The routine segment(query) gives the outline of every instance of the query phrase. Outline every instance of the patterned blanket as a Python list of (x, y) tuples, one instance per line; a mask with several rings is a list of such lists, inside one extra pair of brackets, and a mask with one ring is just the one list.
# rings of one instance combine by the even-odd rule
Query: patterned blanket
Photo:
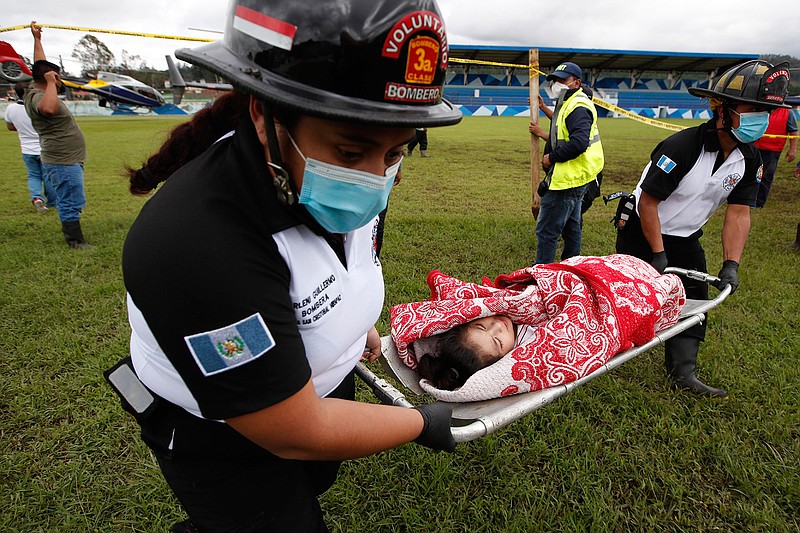
[(438, 399), (450, 402), (477, 401), (532, 391), (564, 384), (578, 379), (600, 368), (615, 354), (650, 341), (657, 332), (676, 323), (685, 300), (685, 293), (679, 277), (670, 274), (661, 275), (646, 262), (628, 255), (613, 255), (602, 257), (574, 257), (559, 263), (531, 266), (494, 279), (484, 278), (482, 286), (462, 281), (434, 269), (426, 279), (431, 290), (431, 300), (397, 305), (390, 310), (391, 333), (402, 361), (413, 370), (417, 364), (417, 354), (437, 355), (438, 334), (475, 319), (493, 315), (506, 315), (515, 323), (536, 326), (534, 334), (497, 362), (473, 374), (463, 386), (453, 391), (437, 389), (424, 379), (419, 383), (423, 389)]

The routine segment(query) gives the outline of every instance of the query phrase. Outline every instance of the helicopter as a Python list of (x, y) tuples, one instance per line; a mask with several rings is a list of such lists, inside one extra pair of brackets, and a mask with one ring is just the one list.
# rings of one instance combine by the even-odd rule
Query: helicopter
[[(87, 91), (98, 96), (100, 107), (110, 106), (114, 111), (131, 112), (138, 108), (154, 109), (164, 106), (167, 102), (158, 90), (129, 76), (110, 72), (100, 71), (93, 80), (86, 80), (62, 77), (62, 83), (67, 89)], [(28, 64), (15, 50), (11, 44), (0, 40), (0, 79), (10, 83), (24, 82), (32, 79), (32, 73)]]
[(99, 104), (102, 108), (108, 106), (115, 110), (131, 110), (138, 107), (149, 108), (159, 108), (167, 103), (159, 91), (129, 76), (103, 71), (97, 73), (96, 78), (88, 81), (62, 78), (63, 85), (69, 89), (86, 91), (100, 96)]
[(10, 83), (14, 83), (19, 82), (31, 80), (32, 73), (29, 67), (25, 61), (15, 50), (11, 44), (5, 41), (0, 41), (0, 78)]

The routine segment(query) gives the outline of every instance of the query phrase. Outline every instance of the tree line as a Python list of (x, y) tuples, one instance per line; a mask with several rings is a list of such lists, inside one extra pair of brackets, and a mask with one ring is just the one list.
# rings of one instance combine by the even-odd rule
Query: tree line
[[(81, 67), (81, 77), (94, 79), (99, 71), (113, 72), (130, 76), (146, 84), (156, 88), (165, 88), (165, 82), (170, 79), (167, 70), (158, 70), (148, 65), (139, 55), (131, 54), (123, 50), (119, 61), (107, 45), (91, 34), (86, 34), (81, 38), (73, 49), (71, 56), (79, 62)], [(176, 66), (185, 80), (215, 80), (216, 76), (202, 68), (194, 65), (178, 62)]]

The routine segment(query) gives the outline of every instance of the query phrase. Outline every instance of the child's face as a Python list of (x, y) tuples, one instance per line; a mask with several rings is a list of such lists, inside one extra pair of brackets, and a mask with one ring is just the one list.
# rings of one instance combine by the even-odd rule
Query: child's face
[(516, 336), (513, 323), (507, 316), (495, 315), (474, 320), (468, 324), (465, 336), (466, 343), (472, 348), (481, 359), (484, 366), (488, 366), (501, 358), (513, 349)]

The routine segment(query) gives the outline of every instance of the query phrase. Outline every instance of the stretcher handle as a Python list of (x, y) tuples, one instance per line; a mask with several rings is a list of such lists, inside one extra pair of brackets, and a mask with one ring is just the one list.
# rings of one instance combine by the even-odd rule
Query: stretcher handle
[(675, 267), (666, 267), (664, 273), (671, 273), (687, 277), (688, 278), (704, 282), (713, 283), (720, 281), (718, 277), (700, 271)]
[(401, 392), (390, 384), (385, 380), (377, 376), (362, 363), (358, 363), (355, 368), (356, 374), (372, 389), (373, 393), (382, 404), (413, 408), (413, 404), (409, 402)]
[[(700, 271), (687, 269), (676, 267), (667, 267), (664, 272), (675, 274), (699, 281), (708, 283), (716, 287), (715, 283), (720, 281), (720, 278)], [(707, 303), (698, 307), (692, 311), (696, 314), (705, 313), (709, 310), (715, 307), (725, 300), (732, 291), (730, 284), (726, 284), (715, 298), (707, 301)]]
[(713, 284), (720, 281), (720, 278), (700, 271), (675, 267), (666, 267), (664, 273), (671, 273), (687, 277), (688, 278)]

